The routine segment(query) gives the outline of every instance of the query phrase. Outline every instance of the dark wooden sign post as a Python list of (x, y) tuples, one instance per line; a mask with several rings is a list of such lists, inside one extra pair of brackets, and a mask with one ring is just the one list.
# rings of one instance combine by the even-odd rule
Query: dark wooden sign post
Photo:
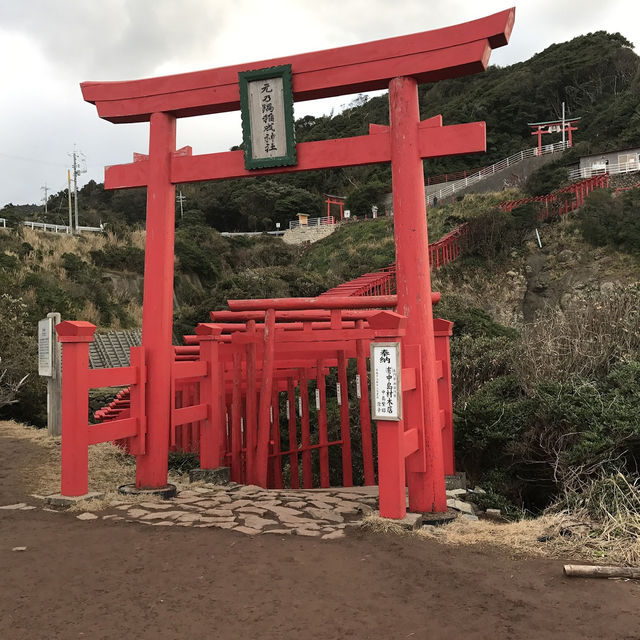
[[(150, 122), (149, 155), (134, 154), (134, 163), (105, 168), (105, 188), (147, 187), (146, 244), (142, 343), (147, 366), (146, 399), (146, 446), (138, 459), (137, 488), (159, 488), (166, 485), (171, 404), (175, 184), (387, 162), (392, 166), (397, 271), (398, 313), (407, 317), (405, 348), (419, 354), (419, 382), (403, 408), (403, 423), (413, 425), (411, 442), (396, 433), (403, 470), (405, 457), (412, 511), (446, 511), (446, 502), (442, 456), (441, 425), (437, 399), (432, 304), (423, 170), (422, 159), (485, 151), (485, 124), (481, 122), (443, 126), (441, 115), (420, 121), (417, 85), (480, 72), (486, 68), (492, 49), (507, 44), (514, 20), (514, 8), (472, 22), (416, 34), (284, 58), (164, 77), (121, 82), (82, 82), (83, 99), (95, 104), (99, 116), (113, 123)], [(294, 102), (389, 88), (390, 126), (371, 125), (369, 135), (290, 145), (281, 158), (272, 146), (271, 128), (261, 126), (254, 143), (267, 145), (250, 163), (241, 150), (193, 156), (190, 146), (176, 151), (176, 118), (240, 110), (242, 83), (278, 77), (267, 70), (279, 68), (290, 82)], [(255, 99), (269, 113), (268, 100), (256, 94)]]

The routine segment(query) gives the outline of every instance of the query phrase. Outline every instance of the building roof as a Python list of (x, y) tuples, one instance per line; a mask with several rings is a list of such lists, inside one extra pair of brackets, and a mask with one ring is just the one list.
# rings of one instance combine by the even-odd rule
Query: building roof
[(89, 359), (90, 369), (103, 368), (124, 367), (129, 366), (130, 362), (129, 357), (129, 350), (131, 346), (141, 346), (142, 329), (135, 329), (133, 330), (121, 330), (98, 333), (94, 334), (94, 342), (90, 344), (89, 355)]

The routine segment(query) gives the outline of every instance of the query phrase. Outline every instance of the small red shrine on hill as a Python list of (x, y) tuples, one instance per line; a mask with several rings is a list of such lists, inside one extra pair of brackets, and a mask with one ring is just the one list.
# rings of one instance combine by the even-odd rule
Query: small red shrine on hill
[(538, 155), (542, 155), (542, 135), (548, 134), (563, 133), (567, 134), (566, 147), (572, 148), (572, 132), (578, 130), (577, 126), (573, 125), (582, 118), (573, 118), (534, 123), (527, 124), (534, 129), (530, 134), (538, 137)]
[[(149, 154), (134, 154), (134, 162), (105, 168), (105, 188), (147, 187), (147, 208), (142, 347), (133, 350), (130, 368), (87, 371), (88, 345), (95, 327), (85, 322), (63, 322), (57, 330), (64, 349), (62, 467), (62, 495), (80, 495), (87, 492), (87, 446), (96, 442), (126, 438), (137, 457), (137, 489), (161, 489), (167, 485), (167, 457), (178, 424), (200, 422), (201, 467), (210, 469), (226, 463), (224, 438), (232, 438), (230, 457), (237, 477), (266, 487), (270, 480), (269, 461), (273, 454), (274, 395), (282, 383), (292, 399), (290, 383), (316, 379), (319, 440), (286, 453), (306, 458), (319, 449), (322, 487), (328, 483), (329, 444), (341, 445), (344, 460), (349, 447), (346, 431), (338, 443), (328, 443), (322, 381), (331, 360), (344, 372), (345, 359), (370, 347), (371, 411), (377, 423), (380, 512), (384, 517), (401, 518), (406, 514), (405, 489), (408, 485), (410, 510), (421, 512), (446, 512), (443, 416), (439, 402), (439, 382), (443, 376), (443, 363), (436, 353), (422, 159), (486, 151), (485, 122), (444, 126), (440, 115), (420, 120), (417, 85), (485, 71), (493, 48), (507, 45), (514, 21), (514, 8), (478, 20), (436, 30), (318, 52), (172, 76), (120, 82), (82, 82), (83, 98), (95, 105), (99, 116), (113, 123), (149, 122)], [(178, 363), (172, 343), (175, 184), (376, 163), (391, 162), (395, 221), (396, 295), (356, 299), (339, 297), (285, 300), (235, 301), (230, 310), (248, 314), (245, 327), (225, 339), (223, 325), (205, 322), (197, 328), (198, 360)], [(295, 144), (292, 134), (292, 102), (388, 88), (390, 125), (371, 124), (369, 135)], [(176, 150), (176, 119), (230, 111), (242, 110), (244, 150), (193, 156), (190, 146)], [(131, 385), (128, 416), (98, 425), (86, 425), (88, 387)], [(198, 395), (186, 406), (176, 407), (177, 388), (187, 380), (198, 386)], [(360, 370), (361, 385), (366, 386), (366, 371)], [(292, 312), (283, 326), (277, 324)]]

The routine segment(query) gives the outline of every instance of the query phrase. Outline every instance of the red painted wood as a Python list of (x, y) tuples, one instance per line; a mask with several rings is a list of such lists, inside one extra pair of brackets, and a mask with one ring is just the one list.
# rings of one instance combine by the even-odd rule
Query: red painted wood
[(437, 389), (434, 370), (435, 356), (433, 337), (433, 317), (426, 217), (424, 213), (426, 207), (422, 163), (418, 147), (417, 125), (420, 120), (416, 79), (404, 77), (392, 80), (389, 87), (390, 121), (394, 210), (394, 230), (396, 249), (398, 312), (408, 318), (405, 345), (417, 344), (421, 346), (425, 405), (425, 433), (421, 434), (426, 458), (426, 473), (409, 473), (409, 492), (413, 510), (442, 512), (447, 510), (442, 453), (442, 442), (437, 403)]
[(246, 385), (245, 408), (245, 431), (246, 453), (245, 457), (246, 465), (246, 474), (247, 482), (251, 484), (255, 483), (257, 432), (257, 412), (258, 408), (257, 385), (257, 350), (255, 340), (255, 322), (250, 320), (247, 324), (247, 333), (250, 337), (253, 336), (254, 340), (246, 345)]
[(88, 404), (88, 395), (87, 372), (89, 364), (89, 343), (93, 341), (93, 337), (96, 327), (90, 323), (65, 321), (56, 325), (58, 339), (62, 344), (62, 433), (61, 456), (61, 495), (71, 497), (85, 495), (88, 491), (88, 457), (89, 435), (87, 426)]
[(254, 481), (257, 486), (267, 487), (267, 477), (270, 433), (271, 429), (271, 413), (270, 409), (272, 401), (274, 358), (275, 350), (275, 312), (272, 308), (266, 311), (263, 335), (264, 346), (262, 380), (259, 413), (259, 430), (257, 436), (256, 467)]
[(302, 409), (301, 424), (301, 442), (303, 451), (302, 456), (303, 488), (308, 489), (313, 488), (310, 445), (311, 447), (310, 432), (308, 380), (310, 376), (308, 370), (303, 370), (301, 374), (299, 389)]
[(347, 361), (344, 351), (338, 352), (338, 382), (340, 386), (340, 419), (342, 446), (342, 472), (343, 486), (353, 486), (350, 418), (348, 390), (347, 369)]
[(294, 380), (291, 378), (287, 378), (287, 396), (289, 411), (288, 417), (289, 431), (289, 448), (292, 452), (289, 457), (290, 465), (290, 478), (291, 488), (300, 488), (298, 461), (298, 455), (295, 451), (297, 450), (297, 435), (296, 412), (296, 402)]
[(151, 115), (149, 154), (150, 169), (147, 192), (147, 230), (145, 260), (144, 298), (142, 340), (147, 362), (147, 401), (146, 414), (151, 428), (147, 433), (146, 454), (138, 459), (135, 485), (139, 488), (155, 488), (167, 485), (167, 466), (170, 425), (171, 369), (173, 359), (172, 340), (174, 258), (174, 232), (175, 188), (170, 182), (170, 153), (175, 150), (176, 123), (174, 117), (161, 113)]
[(378, 458), (379, 500), (380, 513), (382, 517), (394, 519), (403, 519), (406, 513), (405, 474), (404, 431), (404, 422), (402, 420), (395, 422), (377, 421)]
[(171, 111), (179, 117), (239, 109), (238, 71), (288, 64), (292, 64), (294, 99), (298, 101), (385, 88), (391, 78), (401, 75), (412, 75), (424, 83), (475, 72), (485, 68), (491, 48), (506, 45), (513, 26), (515, 10), (511, 9), (481, 19), (441, 29), (323, 51), (191, 73), (123, 82), (84, 82), (81, 86), (84, 99), (96, 104), (100, 116), (114, 122), (149, 121), (149, 114), (159, 110)]
[(137, 372), (135, 367), (127, 367), (90, 369), (88, 372), (88, 384), (89, 388), (96, 388), (135, 384), (137, 377)]
[(318, 360), (316, 368), (317, 372), (316, 381), (316, 387), (319, 392), (320, 406), (317, 412), (319, 441), (320, 486), (327, 489), (330, 485), (329, 463), (328, 438), (327, 405), (326, 400), (326, 381), (323, 372), (324, 366), (322, 360)]
[(136, 419), (130, 417), (110, 421), (103, 424), (95, 425), (88, 425), (88, 430), (87, 443), (90, 445), (122, 439), (137, 435), (138, 428)]
[(357, 340), (356, 344), (357, 356), (357, 372), (360, 379), (361, 396), (359, 400), (359, 404), (361, 431), (364, 478), (364, 482), (365, 486), (370, 486), (375, 484), (375, 479), (372, 436), (370, 412), (370, 404), (368, 380), (367, 364), (366, 364), (369, 351), (369, 342), (364, 340)]
[(283, 489), (282, 466), (282, 460), (280, 456), (281, 446), (279, 396), (278, 390), (274, 387), (272, 394), (272, 400), (271, 404), (273, 413), (272, 429), (272, 433), (271, 437), (273, 442), (272, 449), (273, 456), (272, 461), (273, 484), (268, 485), (279, 489)]
[[(242, 177), (251, 177), (311, 170), (382, 163), (390, 161), (389, 133), (348, 138), (300, 143), (296, 145), (297, 164), (289, 167), (275, 167), (259, 170), (246, 170), (244, 164), (244, 155), (242, 151), (232, 151), (192, 156), (172, 156), (171, 180), (175, 184)], [(419, 152), (423, 158), (440, 157), (486, 151), (485, 122), (463, 124), (419, 129)], [(138, 161), (132, 163), (105, 167), (105, 188), (110, 189), (146, 186), (148, 179), (149, 161)]]
[(391, 308), (397, 305), (397, 296), (373, 296), (365, 298), (337, 297), (328, 298), (321, 297), (311, 298), (287, 298), (252, 300), (228, 300), (228, 306), (233, 311), (247, 311), (266, 310), (270, 308), (281, 310), (330, 309), (358, 309), (375, 307), (382, 308)]
[(232, 399), (232, 436), (231, 465), (230, 476), (232, 481), (237, 482), (242, 482), (242, 464), (241, 460), (242, 440), (241, 426), (242, 406), (241, 391), (240, 387), (242, 374), (241, 365), (241, 361), (242, 357), (240, 351), (235, 351), (233, 355), (233, 376)]

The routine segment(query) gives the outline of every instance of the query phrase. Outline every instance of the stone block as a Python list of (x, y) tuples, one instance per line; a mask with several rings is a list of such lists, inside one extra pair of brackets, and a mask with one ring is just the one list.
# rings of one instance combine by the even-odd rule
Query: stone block
[(53, 506), (70, 506), (84, 500), (97, 499), (101, 499), (105, 494), (98, 492), (89, 492), (89, 493), (79, 496), (70, 497), (59, 494), (55, 494), (49, 495), (44, 498), (45, 502)]
[(467, 514), (475, 515), (474, 508), (472, 504), (460, 500), (452, 499), (447, 499), (447, 505), (448, 507)]

